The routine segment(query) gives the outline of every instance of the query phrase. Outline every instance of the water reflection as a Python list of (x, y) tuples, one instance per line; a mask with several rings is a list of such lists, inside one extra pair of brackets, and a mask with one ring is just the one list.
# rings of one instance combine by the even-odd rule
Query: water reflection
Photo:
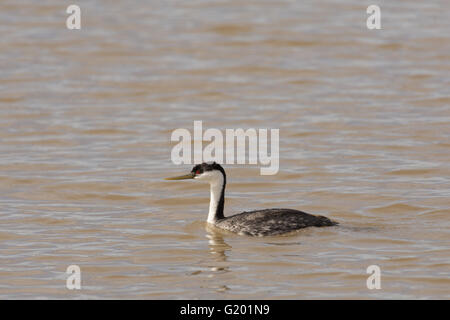
[[(230, 272), (230, 265), (227, 260), (228, 259), (227, 252), (233, 248), (228, 244), (226, 243), (221, 233), (221, 231), (214, 227), (207, 224), (205, 228), (207, 232), (206, 236), (208, 239), (209, 247), (212, 259), (211, 258), (211, 263), (208, 267), (210, 271), (210, 278), (217, 276), (226, 274)], [(224, 283), (219, 283), (221, 284), (216, 284), (210, 287), (215, 291), (218, 292), (227, 292), (231, 289)], [(226, 281), (225, 279), (222, 280)]]
[[(216, 228), (207, 224), (205, 228), (207, 232), (206, 237), (210, 240), (208, 240), (210, 251), (213, 257), (214, 264), (220, 263), (227, 262), (227, 257), (226, 252), (233, 248), (225, 242), (223, 237), (220, 231)], [(221, 265), (216, 265), (211, 267), (210, 266), (210, 270), (214, 272), (229, 272), (229, 269), (228, 265), (225, 266)]]

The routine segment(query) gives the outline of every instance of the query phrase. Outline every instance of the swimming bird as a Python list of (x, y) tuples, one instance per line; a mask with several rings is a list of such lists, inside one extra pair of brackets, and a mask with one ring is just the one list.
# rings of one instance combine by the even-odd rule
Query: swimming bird
[(189, 174), (170, 178), (166, 178), (166, 180), (173, 180), (192, 179), (206, 182), (210, 184), (210, 204), (207, 222), (218, 228), (234, 232), (241, 235), (256, 236), (272, 236), (279, 235), (312, 226), (317, 227), (333, 226), (339, 224), (323, 216), (316, 216), (298, 210), (277, 208), (271, 209), (267, 209), (244, 212), (226, 217), (224, 215), (226, 176), (225, 171), (221, 165), (214, 162), (195, 165)]

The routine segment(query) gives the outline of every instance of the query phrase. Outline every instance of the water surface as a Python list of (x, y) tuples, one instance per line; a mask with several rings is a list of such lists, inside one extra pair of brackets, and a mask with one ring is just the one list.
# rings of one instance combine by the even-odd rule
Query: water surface
[[(82, 12), (82, 30), (70, 31), (65, 28), (65, 4), (55, 0), (35, 1), (5, 0), (0, 8), (0, 298), (127, 299), (195, 299), (450, 298), (450, 239), (449, 234), (450, 164), (450, 6), (448, 1), (379, 2), (382, 12), (382, 30), (366, 29), (367, 1), (190, 1), (115, 1), (113, 5), (98, 1), (79, 1)], [(208, 186), (190, 181), (166, 181), (162, 178), (189, 171), (191, 166), (175, 166), (170, 160), (172, 130), (179, 128), (193, 129), (193, 120), (202, 120), (204, 128), (280, 128), (280, 172), (273, 176), (259, 176), (259, 165), (225, 165), (228, 175), (226, 214), (261, 208), (286, 207), (321, 214), (340, 222), (340, 227), (304, 230), (286, 237), (248, 238), (207, 229), (205, 223), (209, 200)], [(79, 264), (82, 274), (82, 290), (66, 290), (66, 267)], [(367, 266), (380, 265), (382, 276), (382, 290), (367, 290)]]

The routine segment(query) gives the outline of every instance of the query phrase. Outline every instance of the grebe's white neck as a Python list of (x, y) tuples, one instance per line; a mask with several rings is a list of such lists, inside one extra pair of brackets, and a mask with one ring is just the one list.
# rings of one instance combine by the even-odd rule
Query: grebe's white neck
[(208, 215), (207, 222), (214, 224), (218, 220), (224, 218), (223, 210), (224, 208), (224, 197), (225, 187), (226, 181), (224, 175), (220, 171), (216, 170), (207, 171), (198, 176), (195, 177), (196, 180), (202, 180), (210, 183), (210, 202), (209, 211)]
[(221, 197), (223, 186), (223, 178), (221, 174), (219, 173), (220, 177), (221, 175), (220, 181), (216, 181), (210, 182), (210, 202), (209, 211), (208, 215), (207, 222), (212, 223), (216, 222), (218, 220), (217, 213)]

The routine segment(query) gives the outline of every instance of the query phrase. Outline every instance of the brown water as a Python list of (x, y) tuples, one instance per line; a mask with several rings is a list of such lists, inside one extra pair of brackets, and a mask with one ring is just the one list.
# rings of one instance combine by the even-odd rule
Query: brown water
[[(257, 299), (374, 298), (450, 298), (450, 88), (450, 1), (380, 1), (383, 30), (366, 29), (367, 1), (149, 1), (116, 1), (108, 6), (100, 1), (78, 1), (82, 11), (82, 30), (72, 31), (65, 29), (66, 5), (56, 0), (36, 1), (3, 0), (0, 7), (0, 299), (19, 298)], [(259, 176), (259, 165), (226, 165), (229, 180), (225, 210), (228, 214), (256, 208), (287, 207), (325, 215), (341, 223), (339, 227), (304, 230), (288, 237), (252, 238), (220, 233), (204, 228), (209, 202), (209, 186), (191, 181), (163, 181), (164, 177), (188, 171), (192, 166), (175, 166), (170, 160), (170, 133), (178, 127), (192, 130), (193, 120), (202, 120), (204, 128), (280, 128), (280, 172), (274, 176)], [(82, 290), (66, 290), (66, 267), (79, 264), (82, 274)], [(366, 268), (373, 263), (381, 268), (381, 290), (368, 290)]]

